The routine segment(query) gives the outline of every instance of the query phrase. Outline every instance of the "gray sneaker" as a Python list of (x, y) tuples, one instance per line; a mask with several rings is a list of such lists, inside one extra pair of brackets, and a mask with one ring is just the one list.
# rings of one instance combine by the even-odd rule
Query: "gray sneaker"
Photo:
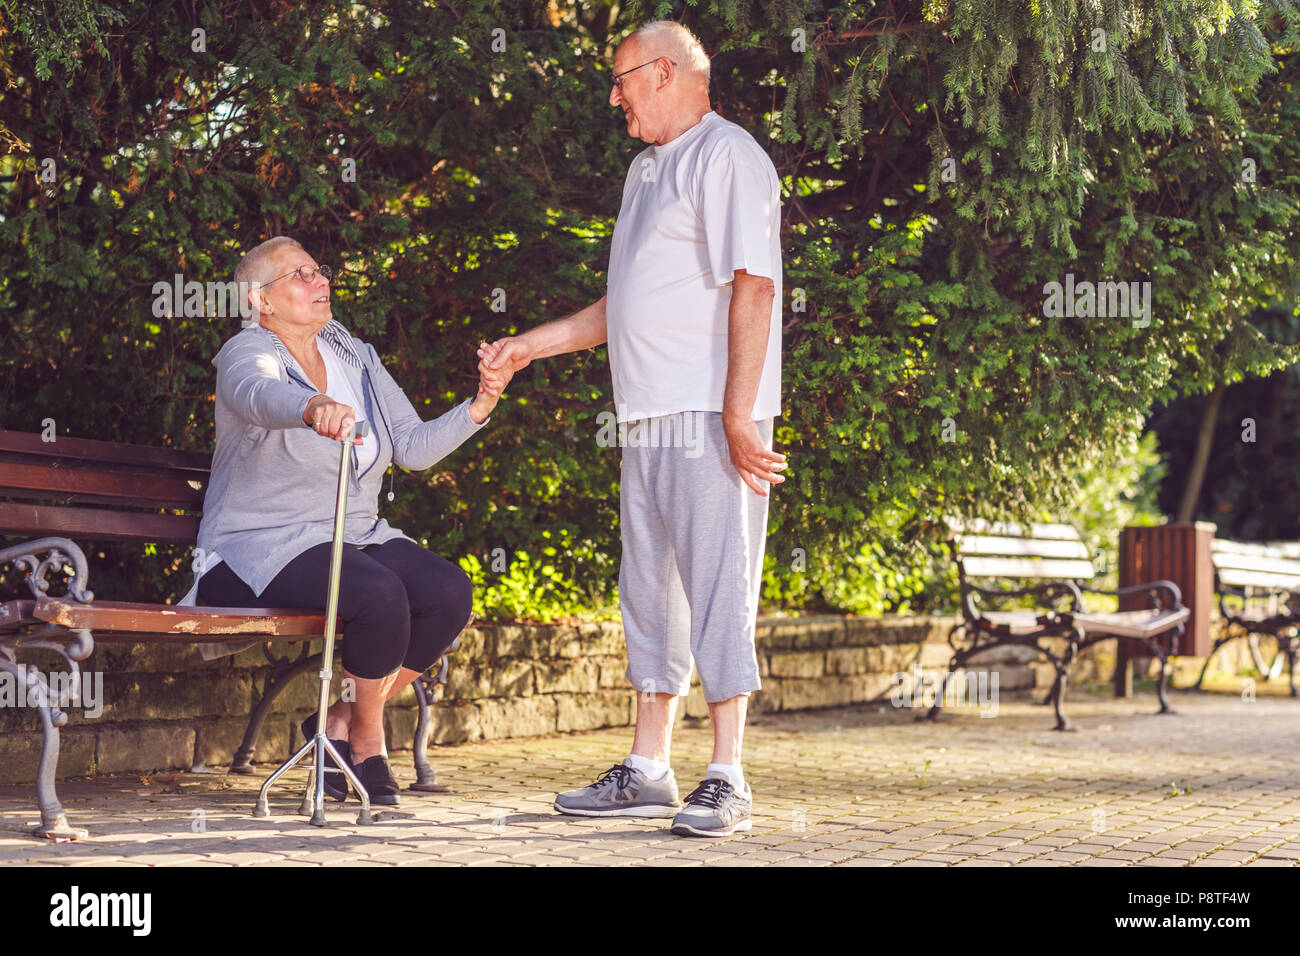
[(747, 831), (751, 829), (752, 792), (747, 782), (743, 794), (739, 793), (725, 777), (711, 775), (706, 777), (698, 787), (687, 796), (684, 808), (674, 817), (670, 832), (684, 836), (717, 837), (730, 835), (736, 831)]
[(589, 816), (672, 817), (681, 807), (677, 785), (671, 769), (660, 779), (652, 780), (625, 760), (602, 773), (593, 784), (584, 788), (563, 792), (556, 797), (554, 808), (562, 814)]

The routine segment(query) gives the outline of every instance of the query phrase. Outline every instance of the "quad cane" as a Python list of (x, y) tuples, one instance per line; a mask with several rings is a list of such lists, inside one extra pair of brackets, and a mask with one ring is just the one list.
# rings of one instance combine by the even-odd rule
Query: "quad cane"
[[(368, 431), (368, 422), (356, 422), (354, 433), (340, 443), (341, 453), (325, 618), (324, 647), (322, 657), (316, 734), (292, 757), (267, 778), (260, 790), (254, 812), (254, 817), (268, 817), (270, 813), (267, 796), (270, 786), (289, 769), (308, 769), (310, 778), (299, 811), (311, 814), (310, 824), (320, 827), (326, 826), (324, 811), (324, 794), (325, 754), (330, 754), (359, 794), (362, 804), (357, 820), (358, 825), (372, 823), (369, 795), (349, 763), (337, 751), (326, 736), (326, 714), (332, 679), (332, 667), (348, 487), (350, 457), (353, 437), (365, 437)], [(306, 764), (298, 763), (309, 752), (313, 758)]]

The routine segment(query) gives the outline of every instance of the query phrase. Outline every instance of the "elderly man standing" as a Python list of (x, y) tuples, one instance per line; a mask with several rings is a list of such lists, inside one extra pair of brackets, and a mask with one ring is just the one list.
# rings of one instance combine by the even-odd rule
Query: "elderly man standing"
[[(676, 22), (658, 21), (640, 26), (616, 51), (610, 104), (623, 110), (629, 134), (651, 144), (635, 158), (627, 175), (611, 248), (606, 297), (571, 316), (480, 348), (481, 368), (519, 370), (532, 360), (608, 343), (617, 418), (627, 437), (622, 454), (620, 601), (629, 658), (628, 679), (640, 693), (632, 753), (587, 787), (559, 794), (554, 805), (562, 814), (673, 817), (673, 833), (716, 837), (751, 828), (752, 792), (741, 771), (741, 747), (748, 695), (761, 688), (754, 639), (767, 520), (768, 486), (784, 481), (785, 456), (771, 451), (773, 418), (780, 413), (780, 191), (775, 167), (750, 134), (712, 111), (708, 97), (709, 60), (694, 34)], [(670, 761), (670, 738), (678, 698), (689, 692), (693, 656), (714, 729), (714, 752), (702, 782), (681, 804)]]

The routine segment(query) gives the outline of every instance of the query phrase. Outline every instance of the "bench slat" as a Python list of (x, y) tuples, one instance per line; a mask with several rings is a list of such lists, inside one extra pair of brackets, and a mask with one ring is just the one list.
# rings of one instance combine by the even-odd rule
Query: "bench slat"
[(1091, 556), (1083, 542), (1057, 539), (1036, 539), (994, 536), (959, 535), (956, 540), (957, 551), (964, 555), (1010, 556), (1026, 556), (1087, 559)]
[(200, 519), (196, 516), (171, 515), (9, 502), (0, 502), (0, 534), (11, 535), (34, 534), (45, 536), (85, 537), (94, 540), (112, 540), (193, 543), (197, 540)]
[(284, 608), (245, 608), (169, 607), (142, 603), (98, 601), (88, 605), (57, 598), (42, 598), (37, 601), (34, 611), (36, 618), (70, 629), (89, 628), (96, 632), (97, 639), (106, 636), (99, 631), (118, 633), (124, 639), (131, 635), (175, 635), (189, 637), (201, 635), (207, 640), (245, 640), (262, 636), (299, 637), (322, 636), (324, 631), (324, 615), (318, 611)]
[(0, 461), (0, 495), (19, 497), (70, 500), (74, 497), (110, 504), (117, 503), (142, 507), (171, 507), (202, 508), (206, 480), (162, 477), (156, 474), (106, 471), (71, 467), (64, 465), (41, 465)]
[(1053, 578), (1058, 579), (1091, 579), (1096, 573), (1090, 560), (1043, 559), (1000, 557), (978, 557), (961, 558), (962, 566), (966, 574), (971, 577)]
[(1300, 589), (1300, 577), (1292, 574), (1279, 574), (1229, 568), (1221, 568), (1217, 572), (1220, 583), (1229, 587), (1239, 588), (1244, 587), (1273, 588), (1285, 590)]
[(1220, 556), (1247, 555), (1270, 558), (1293, 559), (1300, 559), (1300, 542), (1247, 543), (1234, 541), (1227, 539), (1212, 539), (1211, 550), (1217, 562)]
[(946, 523), (956, 533), (1024, 538), (1053, 539), (1071, 541), (1081, 540), (1077, 530), (1069, 525), (1059, 524), (1032, 524), (1026, 533), (1024, 526), (1009, 522), (991, 522), (984, 519), (970, 519), (966, 520), (949, 518)]
[(60, 459), (76, 459), (92, 462), (138, 465), (154, 469), (167, 469), (207, 474), (211, 464), (211, 454), (142, 445), (60, 436), (53, 442), (44, 442), (40, 433), (0, 430), (0, 452), (16, 452)]
[(1291, 575), (1300, 578), (1300, 560), (1293, 560), (1271, 557), (1263, 557), (1252, 555), (1235, 555), (1216, 555), (1212, 558), (1216, 568), (1240, 571), (1258, 571), (1272, 574)]
[(23, 624), (35, 622), (40, 620), (34, 617), (35, 599), (19, 599), (0, 603), (0, 631), (10, 631), (16, 629)]

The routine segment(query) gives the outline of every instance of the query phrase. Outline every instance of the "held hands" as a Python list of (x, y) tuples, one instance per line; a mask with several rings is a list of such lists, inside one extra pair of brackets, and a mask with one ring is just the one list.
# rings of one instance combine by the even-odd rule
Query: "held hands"
[(499, 362), (501, 367), (495, 369), (490, 362), (500, 359), (502, 350), (501, 343), (508, 340), (502, 340), (496, 344), (481, 343), (477, 353), (480, 358), (479, 366), (480, 378), (477, 394), (469, 409), (471, 417), (477, 424), (481, 424), (493, 410), (516, 369), (507, 361)]
[(785, 455), (767, 449), (761, 437), (756, 423), (751, 419), (735, 420), (724, 418), (724, 427), (731, 461), (745, 483), (758, 495), (768, 498), (768, 494), (758, 482), (763, 481), (775, 484), (784, 483), (785, 477), (779, 473), (788, 467)]
[[(304, 412), (303, 417), (305, 424), (313, 426), (317, 434), (340, 442), (344, 441), (354, 427), (356, 415), (351, 407), (334, 401), (323, 395), (319, 395), (312, 398)], [(363, 442), (362, 438), (354, 437), (351, 443), (359, 445)]]

